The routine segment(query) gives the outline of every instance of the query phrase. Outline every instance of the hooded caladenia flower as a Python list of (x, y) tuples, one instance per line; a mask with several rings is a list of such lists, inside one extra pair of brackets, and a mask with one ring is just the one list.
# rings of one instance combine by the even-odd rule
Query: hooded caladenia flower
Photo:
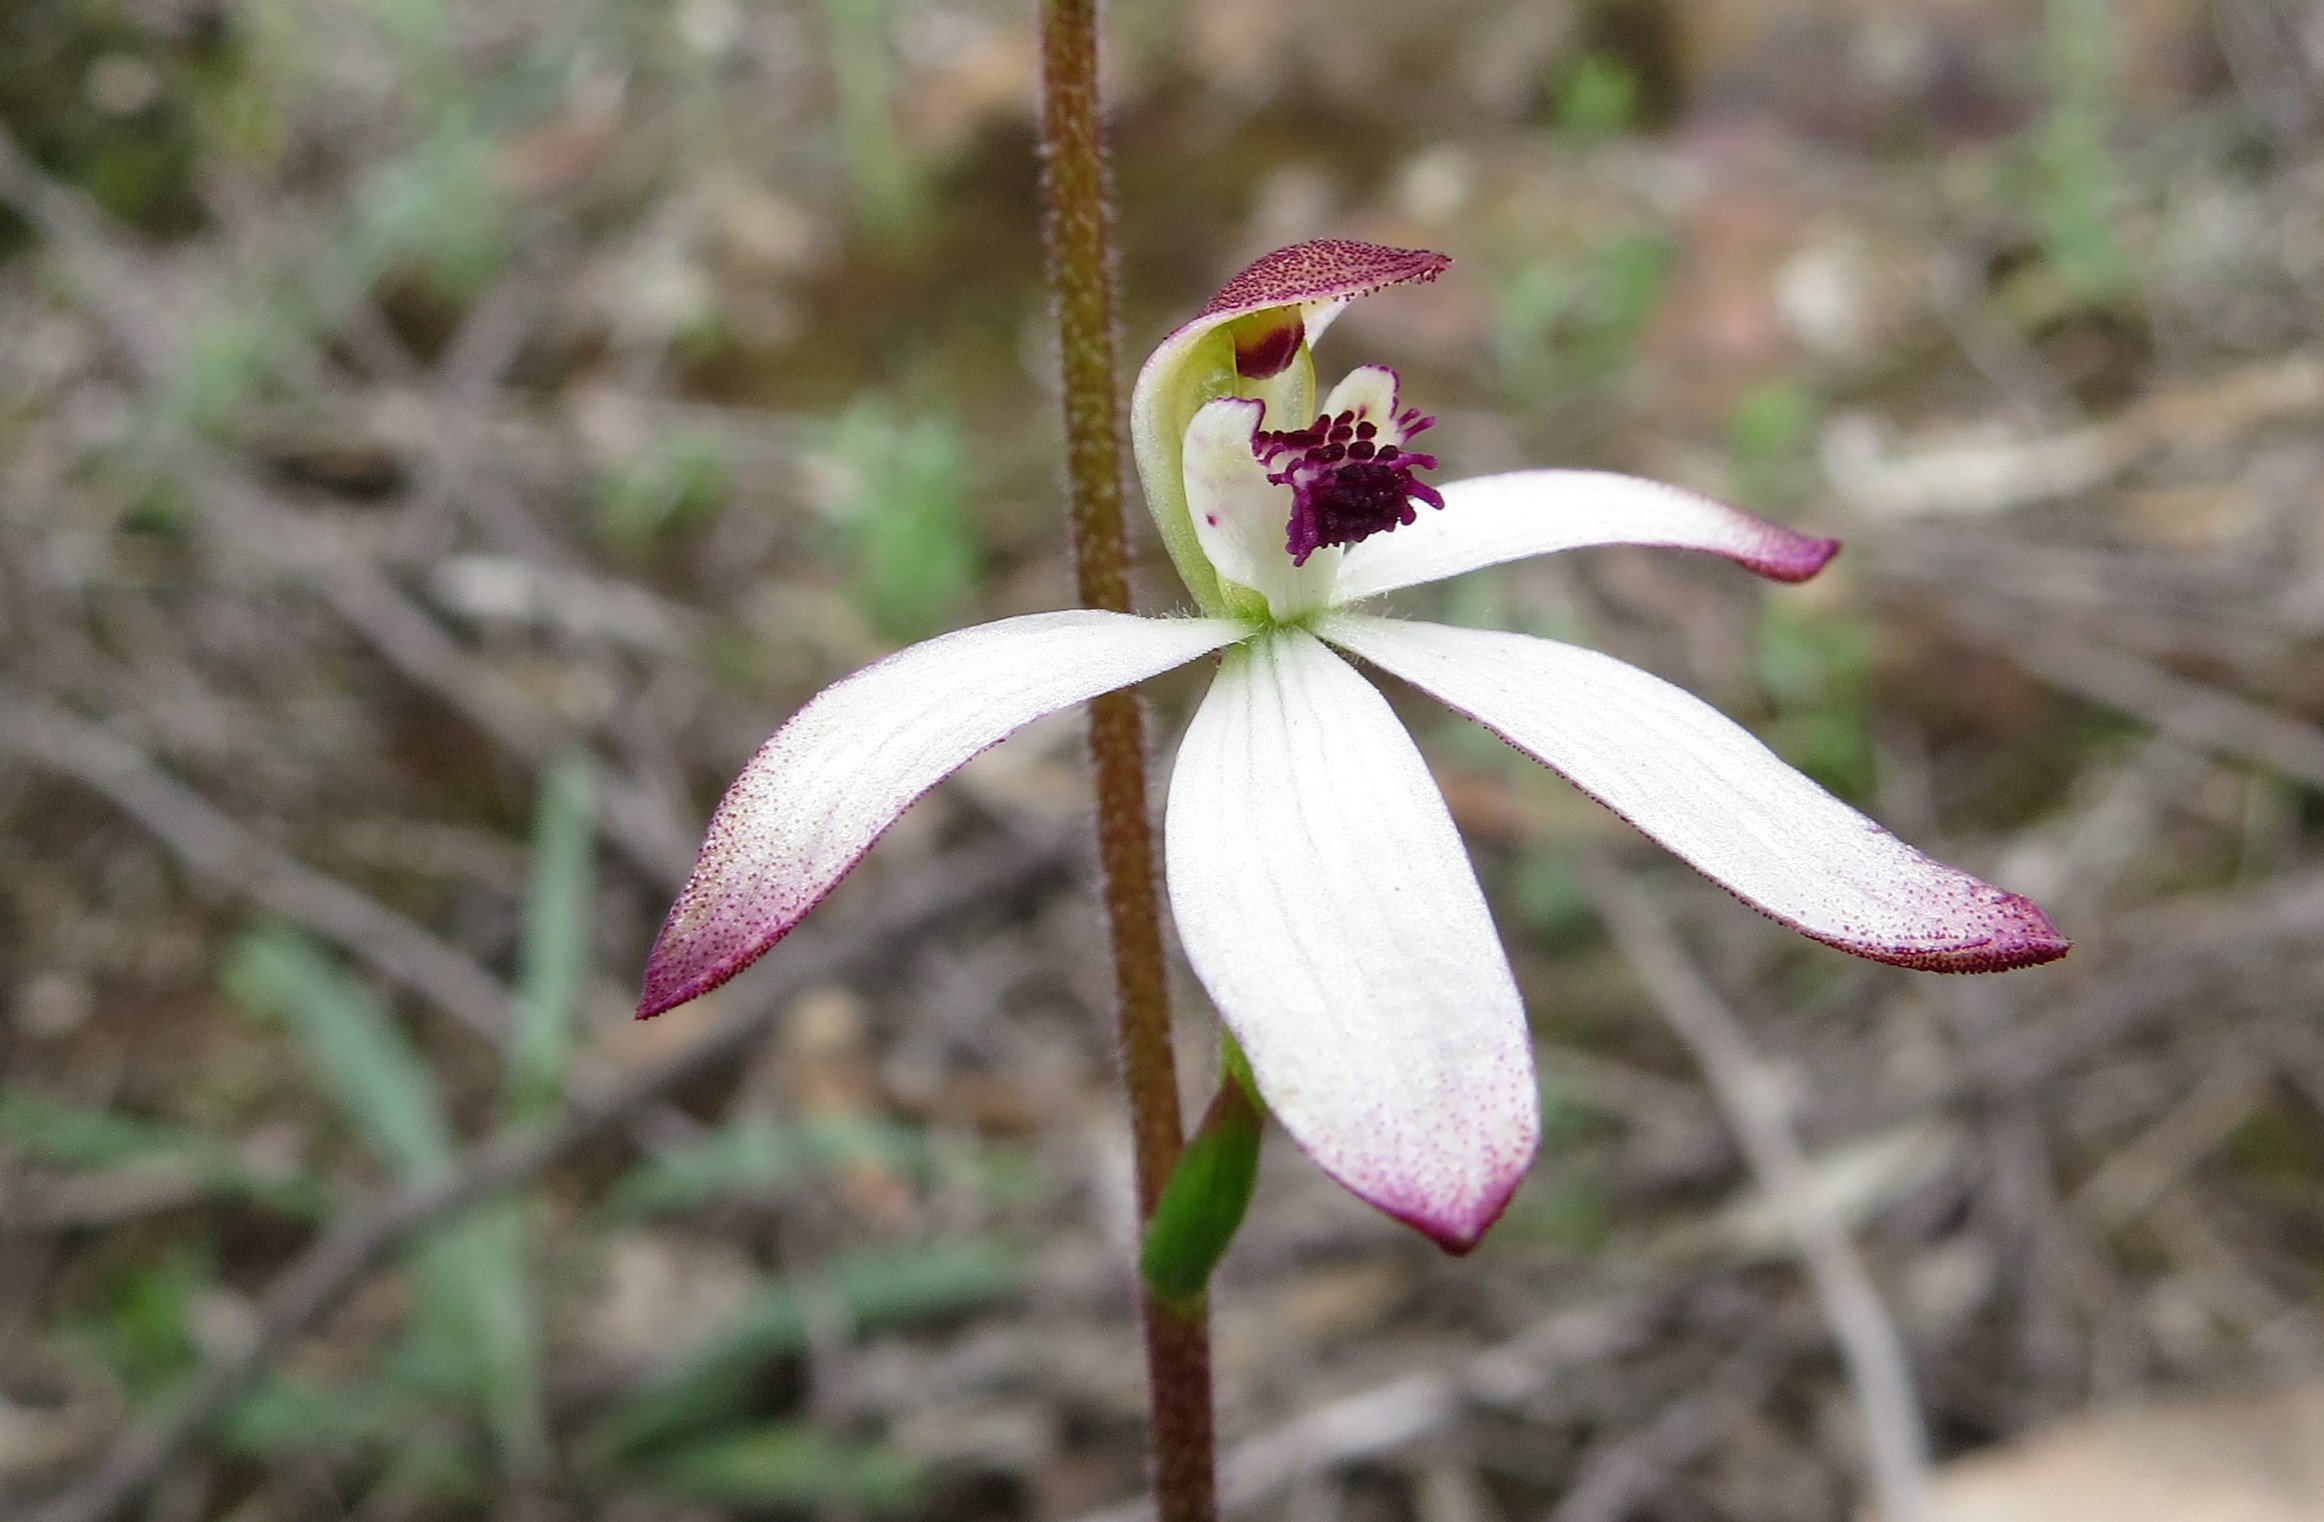
[(1820, 789), (1711, 707), (1668, 683), (1595, 652), (1529, 636), (1395, 620), (1360, 611), (1369, 598), (1519, 557), (1616, 542), (1708, 552), (1780, 582), (1811, 577), (1839, 547), (1666, 484), (1595, 472), (1544, 469), (1427, 484), (1435, 459), (1413, 447), (1430, 420), (1403, 405), (1392, 370), (1358, 367), (1317, 403), (1311, 345), (1348, 301), (1396, 283), (1432, 280), (1450, 261), (1432, 253), (1329, 240), (1278, 250), (1241, 272), (1146, 361), (1133, 394), (1133, 439), (1149, 506), (1201, 617), (1146, 618), (1095, 610), (1033, 614), (970, 628), (908, 648), (822, 691), (772, 736), (726, 795), (651, 955), (639, 1014), (649, 1017), (720, 985), (781, 940), (918, 796), (986, 747), (1042, 715), (1216, 652), (1219, 668), (1180, 745), (1168, 789), (1164, 839), (1168, 896), (1185, 953), (1287, 1133), (1343, 1186), (1457, 1252), (1471, 1248), (1504, 1208), (1537, 1150), (1538, 1103), (1525, 1010), (1449, 812), (1413, 742), (1349, 654), (1430, 693), (1558, 772), (1753, 907), (1816, 940), (1874, 960), (1941, 972), (1997, 971), (2054, 960), (2068, 945), (2035, 904), (1926, 857)]

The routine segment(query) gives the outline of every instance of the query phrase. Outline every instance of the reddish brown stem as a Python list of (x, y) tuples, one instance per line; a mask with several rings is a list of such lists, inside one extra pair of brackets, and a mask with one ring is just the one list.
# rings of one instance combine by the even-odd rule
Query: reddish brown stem
[[(1128, 612), (1109, 181), (1102, 126), (1095, 0), (1042, 0), (1043, 155), (1048, 275), (1059, 318), (1072, 537), (1080, 599), (1088, 607)], [(1142, 708), (1134, 692), (1099, 697), (1090, 707), (1097, 822), (1106, 907), (1116, 972), (1124, 1069), (1132, 1115), (1141, 1221), (1150, 1217), (1183, 1149), (1147, 790)], [(1158, 1522), (1213, 1522), (1216, 1516), (1209, 1339), (1205, 1314), (1166, 1306), (1147, 1293), (1142, 1306), (1148, 1360)]]

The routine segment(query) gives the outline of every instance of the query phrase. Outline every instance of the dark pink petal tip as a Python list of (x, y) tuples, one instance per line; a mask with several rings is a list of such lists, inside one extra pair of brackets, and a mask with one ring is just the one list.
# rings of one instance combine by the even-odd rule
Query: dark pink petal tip
[(1354, 240), (1323, 239), (1292, 245), (1264, 255), (1228, 281), (1199, 313), (1196, 321), (1239, 316), (1268, 308), (1355, 298), (1401, 283), (1434, 281), (1452, 262), (1449, 256), (1430, 251), (1389, 247)]
[[(1384, 1168), (1359, 1166), (1347, 1170), (1325, 1166), (1325, 1171), (1352, 1194), (1381, 1213), (1421, 1233), (1450, 1255), (1463, 1257), (1474, 1250), (1507, 1209), (1530, 1170), (1538, 1149), (1538, 1130), (1529, 1126), (1524, 1135), (1494, 1146), (1482, 1178), (1467, 1173), (1457, 1178), (1435, 1174), (1424, 1164), (1411, 1172), (1398, 1164), (1412, 1161), (1402, 1158)], [(1321, 1167), (1325, 1160), (1301, 1144)]]
[(687, 905), (682, 901), (672, 911), (650, 952), (635, 1018), (649, 1019), (712, 991), (747, 969), (782, 939), (797, 922), (770, 924), (765, 921), (699, 928), (689, 935), (677, 923)]
[(1487, 1232), (1505, 1213), (1523, 1179), (1522, 1173), (1511, 1178), (1497, 1193), (1448, 1212), (1371, 1200), (1383, 1213), (1420, 1232), (1451, 1257), (1466, 1257), (1480, 1245)]
[(1800, 535), (1777, 529), (1781, 539), (1739, 561), (1749, 570), (1773, 580), (1789, 583), (1804, 582), (1817, 574), (1840, 552), (1842, 545), (1839, 539)]
[(1964, 974), (2010, 971), (2061, 960), (2073, 946), (2039, 907), (2023, 896), (1991, 889), (1993, 896), (1961, 938), (1941, 944), (1898, 945), (1859, 941), (1807, 931), (1812, 938), (1867, 959), (1918, 970), (1941, 973)]
[(635, 1019), (649, 1019), (710, 992), (741, 974), (782, 941), (868, 852), (879, 831), (819, 881), (747, 878), (737, 884), (734, 862), (741, 853), (732, 835), (741, 826), (731, 805), (743, 792), (745, 774), (720, 807), (689, 879), (660, 928), (648, 958)]
[(1979, 884), (1975, 903), (1956, 913), (1959, 932), (1940, 941), (1883, 941), (1876, 936), (1856, 936), (1848, 926), (1834, 932), (1807, 926), (1744, 899), (1745, 904), (1813, 940), (1867, 961), (1924, 971), (2009, 971), (2056, 961), (2074, 947), (2031, 898)]
[(704, 965), (706, 959), (686, 948), (666, 948), (658, 943), (648, 962), (635, 1019), (647, 1020), (710, 992), (738, 975), (774, 945), (772, 938), (763, 945), (718, 963)]

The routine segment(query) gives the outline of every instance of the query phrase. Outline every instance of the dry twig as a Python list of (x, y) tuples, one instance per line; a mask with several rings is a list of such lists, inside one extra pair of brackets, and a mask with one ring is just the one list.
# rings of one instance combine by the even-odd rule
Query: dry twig
[(198, 876), (241, 893), (351, 952), (394, 981), (410, 987), (496, 1044), (506, 1033), (511, 996), (507, 988), (458, 949), (350, 887), (270, 846), (156, 764), (124, 738), (34, 695), (0, 688), (0, 747), (71, 777), (108, 798), (162, 840)]
[(628, 1122), (690, 1082), (731, 1066), (760, 1040), (797, 996), (811, 987), (875, 967), (903, 941), (926, 933), (947, 919), (1015, 893), (1057, 870), (1065, 858), (1061, 844), (1032, 849), (1013, 844), (972, 862), (926, 893), (847, 930), (796, 936), (759, 982), (752, 1006), (683, 1050), (597, 1096), (570, 1103), (553, 1123), (501, 1133), (473, 1151), (460, 1171), (438, 1183), (407, 1188), (346, 1216), (305, 1251), (264, 1296), (249, 1341), (208, 1361), (161, 1416), (128, 1434), (88, 1479), (39, 1512), (37, 1522), (105, 1522), (124, 1513), (301, 1334), (329, 1312), (399, 1247), (456, 1215), (532, 1179), (590, 1141)]
[(1730, 1356), (1701, 1384), (1665, 1405), (1647, 1424), (1604, 1445), (1584, 1462), (1572, 1489), (1549, 1518), (1549, 1522), (1619, 1522), (1677, 1471), (1712, 1447), (1738, 1409), (1750, 1407), (1762, 1397), (1776, 1373), (1767, 1348), (1752, 1347)]
[[(1228, 1512), (1249, 1512), (1295, 1491), (1303, 1482), (1355, 1462), (1395, 1452), (1452, 1428), (1470, 1403), (1513, 1405), (1538, 1390), (1555, 1373), (1609, 1357), (1636, 1340), (1647, 1309), (1638, 1297), (1625, 1296), (1551, 1313), (1516, 1337), (1472, 1356), (1452, 1371), (1411, 1375), (1320, 1406), (1237, 1446), (1220, 1465), (1221, 1508)], [(1085, 1515), (1078, 1522), (1152, 1522), (1152, 1501), (1142, 1498)]]
[(2032, 629), (2020, 624), (1994, 625), (1983, 619), (1956, 619), (1964, 633), (1998, 651), (2031, 673), (2077, 696), (2127, 713), (2190, 744), (2245, 761), (2316, 788), (2324, 789), (2324, 730), (2239, 695), (2180, 676), (2127, 652), (2087, 641), (2057, 628)]
[[(214, 509), (197, 520), (228, 555), (318, 591), (328, 606), (399, 673), (439, 698), (514, 755), (537, 769), (583, 744), (576, 728), (517, 683), (472, 657), (343, 534), (280, 507), (272, 490), (228, 455), (183, 431), (165, 441), (172, 469)], [(88, 197), (43, 175), (0, 130), (0, 202), (16, 207), (66, 257), (60, 262), (94, 316), (128, 360), (142, 391), (159, 398), (174, 384), (175, 351), (168, 326), (145, 295), (136, 260)], [(601, 764), (597, 803), (601, 828), (652, 879), (669, 886), (682, 881), (693, 859), (693, 833), (677, 804), (616, 767)], [(477, 386), (466, 372), (488, 368), (505, 323), (495, 316), (471, 345), (455, 352), (447, 382), (449, 405)], [(448, 442), (425, 482), (426, 502), (449, 497), (465, 456)]]
[(1932, 1522), (1926, 1435), (1905, 1347), (1861, 1259), (1815, 1187), (1808, 1159), (1792, 1132), (1779, 1080), (1760, 1059), (1726, 1002), (1696, 968), (1650, 893), (1600, 857), (1584, 862), (1584, 883), (1611, 933), (1676, 1033), (1693, 1053), (1732, 1127), (1754, 1176), (1792, 1235), (1815, 1296), (1846, 1364), (1865, 1427), (1871, 1479), (1887, 1522)]

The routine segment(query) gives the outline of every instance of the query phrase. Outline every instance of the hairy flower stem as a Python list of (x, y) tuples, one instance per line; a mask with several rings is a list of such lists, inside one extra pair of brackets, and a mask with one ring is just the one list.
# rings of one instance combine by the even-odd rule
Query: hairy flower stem
[[(1041, 8), (1046, 264), (1059, 318), (1073, 546), (1079, 594), (1085, 606), (1129, 612), (1122, 506), (1121, 423), (1116, 373), (1110, 188), (1100, 116), (1096, 0), (1044, 0)], [(1156, 892), (1156, 865), (1147, 796), (1142, 709), (1134, 692), (1119, 692), (1092, 701), (1090, 729), (1104, 893), (1116, 972), (1125, 1075), (1133, 1119), (1140, 1221), (1150, 1219), (1183, 1151), (1184, 1139), (1170, 1037), (1170, 1012)], [(1210, 1358), (1206, 1315), (1201, 1306), (1173, 1307), (1144, 1291), (1142, 1313), (1148, 1357), (1158, 1522), (1212, 1522), (1216, 1515)]]

